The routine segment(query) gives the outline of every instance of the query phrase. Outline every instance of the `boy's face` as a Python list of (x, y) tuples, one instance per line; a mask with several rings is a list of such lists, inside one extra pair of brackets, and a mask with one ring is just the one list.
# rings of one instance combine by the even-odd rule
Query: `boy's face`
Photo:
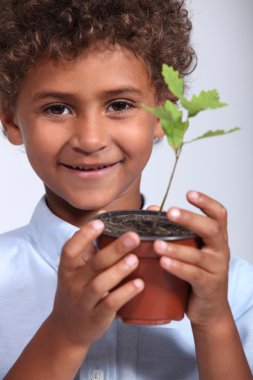
[(30, 163), (45, 185), (48, 204), (54, 213), (72, 223), (79, 225), (84, 221), (84, 215), (91, 217), (95, 211), (102, 209), (109, 210), (124, 208), (138, 208), (140, 204), (139, 186), (141, 173), (151, 154), (154, 136), (161, 136), (162, 132), (158, 120), (142, 108), (141, 103), (155, 107), (155, 97), (144, 64), (127, 51), (115, 48), (87, 51), (73, 61), (62, 61), (57, 63), (50, 60), (42, 62), (29, 72), (20, 90), (13, 116), (3, 115), (3, 123), (9, 140), (15, 144), (24, 143)]

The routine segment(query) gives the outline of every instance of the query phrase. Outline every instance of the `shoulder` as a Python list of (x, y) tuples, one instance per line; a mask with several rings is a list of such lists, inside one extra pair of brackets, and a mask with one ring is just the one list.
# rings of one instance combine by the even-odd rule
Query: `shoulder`
[(36, 255), (36, 248), (34, 245), (29, 225), (0, 235), (0, 278), (1, 298), (1, 302), (3, 302), (4, 297), (7, 297), (18, 289), (23, 288), (25, 282), (29, 282), (28, 278), (32, 276), (31, 266), (34, 268), (34, 262), (38, 255)]
[(15, 256), (28, 249), (29, 245), (31, 247), (33, 246), (32, 239), (30, 231), (30, 226), (28, 225), (23, 227), (22, 227), (15, 230), (4, 233), (0, 235), (0, 263), (3, 263), (3, 261), (8, 261)]
[(5, 244), (9, 244), (13, 242), (19, 242), (26, 241), (28, 240), (30, 236), (29, 231), (29, 225), (28, 225), (21, 227), (14, 230), (10, 231), (0, 234), (0, 243), (1, 245)]
[(231, 256), (229, 271), (229, 283), (228, 296), (231, 307), (235, 320), (239, 318), (243, 314), (253, 307), (253, 265), (247, 261), (243, 259), (236, 256)]

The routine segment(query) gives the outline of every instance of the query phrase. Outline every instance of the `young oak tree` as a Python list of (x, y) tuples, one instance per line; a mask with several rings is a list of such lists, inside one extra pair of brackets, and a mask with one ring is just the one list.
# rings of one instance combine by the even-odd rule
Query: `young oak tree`
[[(158, 215), (153, 224), (153, 229), (154, 229), (159, 219), (170, 189), (178, 161), (182, 151), (183, 146), (192, 142), (206, 138), (228, 134), (238, 130), (241, 128), (236, 127), (227, 131), (221, 130), (210, 130), (203, 134), (189, 141), (183, 141), (190, 124), (190, 118), (195, 117), (199, 112), (210, 109), (215, 109), (227, 106), (227, 104), (220, 101), (220, 97), (218, 91), (215, 89), (206, 91), (202, 91), (197, 95), (193, 95), (189, 101), (184, 95), (184, 82), (179, 76), (179, 72), (177, 71), (171, 66), (163, 64), (162, 69), (162, 74), (170, 92), (179, 100), (176, 104), (167, 99), (163, 107), (160, 106), (153, 109), (143, 105), (144, 108), (159, 118), (169, 145), (173, 150), (175, 154), (175, 161), (165, 194), (159, 209)], [(182, 112), (184, 108), (186, 112)]]

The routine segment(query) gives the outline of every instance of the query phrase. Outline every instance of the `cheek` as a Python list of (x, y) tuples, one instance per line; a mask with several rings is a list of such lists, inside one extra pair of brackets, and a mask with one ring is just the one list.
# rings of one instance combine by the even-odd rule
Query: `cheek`
[(56, 139), (47, 139), (40, 136), (35, 136), (34, 138), (30, 136), (26, 141), (26, 151), (27, 157), (31, 166), (40, 179), (44, 182), (47, 182), (47, 177), (54, 173), (57, 166), (56, 167), (58, 153), (59, 149)]
[(34, 161), (39, 160), (43, 161), (50, 160), (50, 159), (54, 153), (55, 149), (55, 140), (53, 139), (40, 139), (39, 136), (32, 138), (31, 139), (31, 135), (29, 138), (25, 139), (24, 143), (26, 150), (27, 155), (30, 161)]
[(37, 123), (32, 123), (28, 126), (24, 126), (23, 131), (23, 139), (27, 154), (30, 160), (38, 159), (39, 160), (49, 160), (59, 152), (61, 148), (64, 144), (61, 133), (59, 133), (55, 130), (52, 131), (52, 126), (47, 126), (46, 123), (41, 124)]
[(149, 159), (152, 152), (153, 146), (153, 135), (149, 133), (144, 133), (140, 132), (130, 136), (126, 134), (125, 139), (126, 143), (122, 148), (131, 162), (131, 170), (141, 172), (146, 165)]
[(144, 121), (139, 123), (137, 128), (133, 128), (129, 127), (128, 131), (126, 134), (125, 138), (128, 143), (128, 147), (129, 151), (132, 155), (138, 157), (139, 160), (143, 161), (147, 160), (150, 156), (152, 152), (153, 146), (154, 132), (154, 128), (153, 123), (147, 123), (147, 120), (142, 120)]

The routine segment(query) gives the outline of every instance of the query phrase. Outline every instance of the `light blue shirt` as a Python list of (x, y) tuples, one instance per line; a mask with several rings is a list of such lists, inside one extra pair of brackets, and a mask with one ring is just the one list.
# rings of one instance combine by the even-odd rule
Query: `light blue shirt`
[[(63, 244), (73, 235), (77, 228), (60, 219), (50, 212), (44, 198), (39, 202), (29, 225), (14, 231), (4, 234), (0, 238), (0, 380), (5, 375), (52, 309), (57, 279), (57, 269)], [(121, 320), (115, 320), (103, 337), (93, 345), (76, 378), (82, 380), (194, 380), (198, 378), (193, 337), (189, 320), (185, 317), (182, 321), (160, 326), (141, 326), (124, 324)], [(253, 371), (253, 266), (241, 259), (232, 256), (230, 265), (229, 286), (229, 299), (249, 363)]]

